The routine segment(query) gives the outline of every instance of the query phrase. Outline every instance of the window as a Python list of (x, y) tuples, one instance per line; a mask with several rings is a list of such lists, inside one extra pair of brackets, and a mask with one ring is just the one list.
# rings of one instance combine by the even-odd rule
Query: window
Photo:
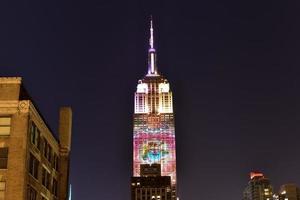
[(48, 152), (48, 144), (46, 140), (47, 139), (44, 139), (43, 144), (43, 154), (45, 158), (47, 158)]
[(54, 153), (53, 158), (53, 168), (56, 170), (58, 170), (58, 158), (57, 154)]
[(52, 192), (56, 197), (57, 195), (58, 188), (56, 187), (58, 187), (58, 183), (56, 179), (54, 178), (53, 177), (52, 188)]
[(10, 135), (11, 125), (11, 117), (7, 117), (7, 116), (5, 117), (1, 116), (0, 119), (0, 136), (6, 136)]
[(44, 139), (44, 144), (43, 148), (44, 156), (49, 162), (51, 162), (52, 154), (52, 149), (48, 142), (47, 143), (46, 139)]
[(50, 173), (47, 169), (43, 168), (42, 175), (42, 185), (45, 186), (49, 191), (50, 187)]
[(48, 198), (46, 198), (44, 194), (41, 194), (42, 198), (41, 200), (48, 200)]
[(37, 200), (37, 191), (33, 188), (30, 186), (28, 187), (27, 200)]
[(34, 178), (38, 179), (38, 173), (39, 161), (31, 154), (30, 153), (29, 166), (29, 172)]
[(8, 147), (4, 147), (0, 148), (0, 169), (7, 169), (8, 153)]
[(5, 200), (5, 194), (6, 186), (6, 182), (2, 181), (0, 183), (0, 200)]
[(30, 139), (31, 143), (37, 147), (38, 148), (39, 148), (40, 142), (40, 132), (38, 128), (37, 127), (34, 122), (31, 123), (30, 132)]
[(48, 154), (47, 158), (50, 163), (51, 163), (52, 159), (52, 149), (50, 145), (48, 143), (48, 147), (49, 151), (48, 149)]

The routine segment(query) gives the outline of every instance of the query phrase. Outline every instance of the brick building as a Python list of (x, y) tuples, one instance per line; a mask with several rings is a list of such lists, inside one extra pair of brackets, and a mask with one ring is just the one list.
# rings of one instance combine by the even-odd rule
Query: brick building
[(23, 86), (21, 77), (0, 77), (0, 200), (67, 200), (68, 196), (69, 158), (70, 160), (71, 140), (72, 112), (69, 107), (63, 107), (60, 109), (59, 130), (59, 138), (56, 138)]

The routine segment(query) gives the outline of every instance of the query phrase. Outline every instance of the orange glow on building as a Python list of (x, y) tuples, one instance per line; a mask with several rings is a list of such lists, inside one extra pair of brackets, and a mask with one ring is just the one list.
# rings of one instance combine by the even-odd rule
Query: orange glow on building
[(264, 177), (264, 175), (260, 172), (251, 172), (250, 175), (251, 180), (252, 179), (256, 177)]

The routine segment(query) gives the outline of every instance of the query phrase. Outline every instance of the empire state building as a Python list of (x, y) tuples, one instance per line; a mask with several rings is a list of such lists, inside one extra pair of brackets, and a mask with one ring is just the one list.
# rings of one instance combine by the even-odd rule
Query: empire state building
[[(176, 159), (175, 136), (173, 105), (172, 93), (170, 89), (170, 85), (167, 79), (165, 78), (158, 72), (156, 55), (156, 51), (154, 44), (153, 24), (151, 19), (149, 46), (148, 53), (148, 69), (147, 73), (142, 79), (138, 81), (137, 89), (134, 96), (134, 108), (133, 143), (133, 178), (137, 178), (132, 183), (135, 197), (131, 198), (136, 200), (141, 199), (156, 199), (176, 199)], [(158, 177), (165, 178), (169, 178), (169, 190), (167, 184), (160, 184), (159, 191), (152, 183), (147, 185), (146, 180), (137, 179), (140, 177), (152, 177), (152, 182), (161, 183), (168, 183), (161, 179), (153, 180), (155, 170), (160, 171), (155, 175)], [(139, 186), (145, 188), (153, 188), (146, 191), (139, 191)], [(169, 191), (171, 196), (167, 198), (168, 195), (163, 193)], [(144, 187), (140, 185), (144, 183)]]

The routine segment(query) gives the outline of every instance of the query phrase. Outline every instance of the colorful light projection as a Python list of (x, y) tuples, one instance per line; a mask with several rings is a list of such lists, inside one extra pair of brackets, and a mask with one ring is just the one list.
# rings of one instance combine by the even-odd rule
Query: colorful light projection
[(141, 114), (135, 115), (134, 134), (134, 176), (140, 176), (140, 164), (151, 164), (156, 163), (161, 164), (161, 171), (163, 176), (171, 176), (172, 182), (174, 185), (176, 182), (176, 159), (175, 144), (174, 121), (173, 114)]

